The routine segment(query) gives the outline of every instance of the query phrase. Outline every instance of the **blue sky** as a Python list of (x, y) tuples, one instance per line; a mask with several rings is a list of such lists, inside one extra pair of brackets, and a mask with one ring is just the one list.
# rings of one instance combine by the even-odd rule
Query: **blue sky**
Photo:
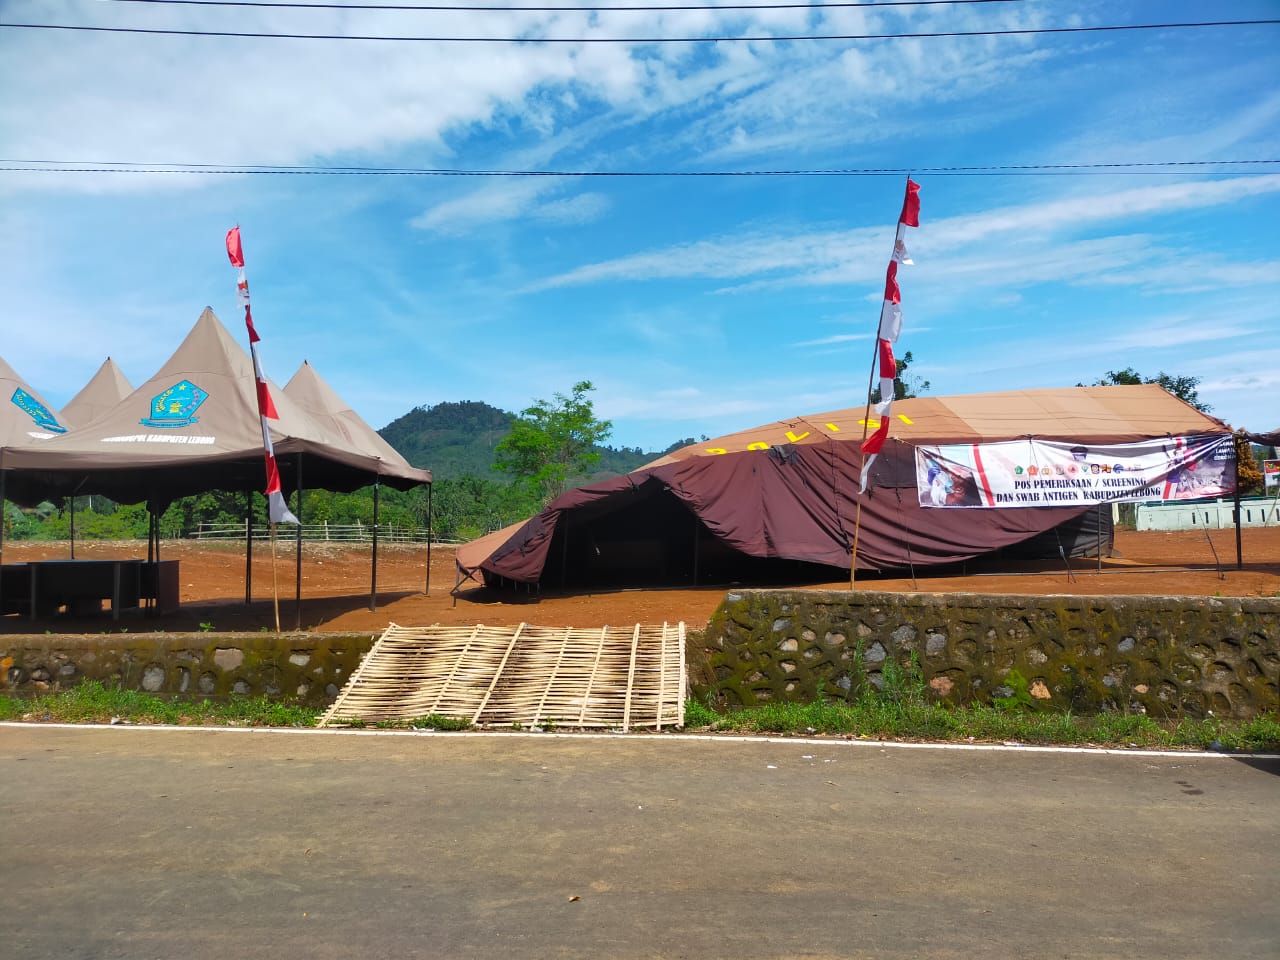
[[(884, 167), (917, 171), (923, 216), (908, 245), (917, 264), (901, 272), (905, 324), (899, 346), (935, 395), (1074, 384), (1123, 368), (1201, 377), (1200, 396), (1231, 424), (1262, 431), (1280, 423), (1280, 25), (956, 38), (695, 44), (597, 43), (407, 43), (190, 37), (0, 29), (0, 167), (48, 161), (688, 173)], [(0, 355), (55, 407), (68, 402), (109, 354), (136, 385), (151, 376), (209, 304), (238, 338), (244, 335), (222, 238), (239, 222), (267, 373), (282, 385), (305, 359), (376, 428), (420, 404), (480, 399), (514, 411), (589, 378), (598, 414), (614, 421), (613, 444), (659, 449), (682, 437), (719, 434), (797, 414), (853, 406), (864, 396), (903, 176), (571, 177), (274, 176), (20, 172), (0, 169), (0, 278), (7, 293)], [(911, 7), (558, 13), (299, 10), (51, 0), (1, 0), (0, 21), (254, 32), (561, 37), (916, 33), (1280, 17), (1276, 0), (1234, 0), (1229, 4), (1052, 0)], [(1269, 165), (1175, 169), (1175, 175), (941, 175), (936, 167), (1262, 160)]]

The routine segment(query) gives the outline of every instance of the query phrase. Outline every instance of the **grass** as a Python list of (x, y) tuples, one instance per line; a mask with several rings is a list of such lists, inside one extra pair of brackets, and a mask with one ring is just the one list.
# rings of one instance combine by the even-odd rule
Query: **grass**
[(265, 697), (234, 697), (219, 701), (188, 698), (163, 698), (152, 694), (105, 685), (98, 681), (86, 681), (65, 690), (32, 698), (0, 696), (0, 720), (33, 720), (45, 722), (86, 723), (109, 723), (114, 719), (140, 724), (313, 727), (322, 711), (309, 707), (281, 702)]
[(715, 730), (753, 733), (842, 735), (872, 739), (959, 742), (977, 741), (1056, 745), (1088, 745), (1155, 749), (1174, 748), (1218, 749), (1255, 752), (1280, 749), (1280, 716), (1270, 715), (1248, 720), (1228, 720), (1212, 717), (1161, 722), (1145, 715), (1111, 713), (1087, 716), (1066, 713), (1032, 713), (981, 705), (952, 707), (936, 704), (896, 701), (870, 695), (853, 702), (775, 703), (740, 709), (722, 715), (691, 699), (686, 706), (687, 727), (712, 726)]
[[(1108, 713), (1091, 716), (1035, 712), (1013, 706), (947, 706), (930, 702), (909, 668), (879, 689), (869, 688), (853, 702), (831, 701), (822, 696), (810, 703), (771, 703), (721, 714), (695, 699), (686, 702), (685, 728), (711, 727), (717, 731), (767, 734), (838, 735), (872, 739), (959, 742), (978, 741), (1057, 745), (1087, 745), (1165, 749), (1190, 748), (1256, 752), (1280, 750), (1280, 715), (1270, 714), (1246, 721), (1211, 717), (1163, 722), (1144, 715)], [(88, 681), (66, 690), (33, 698), (0, 695), (0, 720), (104, 724), (116, 720), (137, 724), (314, 727), (322, 710), (260, 697), (235, 697), (220, 701), (189, 698), (168, 698)], [(452, 730), (472, 729), (468, 720), (434, 714), (404, 721), (346, 721), (352, 727)]]

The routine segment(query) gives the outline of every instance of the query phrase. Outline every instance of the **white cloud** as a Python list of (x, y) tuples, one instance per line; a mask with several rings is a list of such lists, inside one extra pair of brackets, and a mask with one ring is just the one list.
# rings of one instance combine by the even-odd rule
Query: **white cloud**
[(410, 226), (445, 234), (462, 234), (474, 226), (518, 219), (528, 219), (559, 223), (587, 223), (602, 217), (610, 205), (607, 197), (598, 193), (585, 193), (559, 198), (551, 196), (565, 188), (565, 182), (558, 178), (502, 178), (486, 182), (484, 186), (461, 197), (440, 203), (411, 220)]

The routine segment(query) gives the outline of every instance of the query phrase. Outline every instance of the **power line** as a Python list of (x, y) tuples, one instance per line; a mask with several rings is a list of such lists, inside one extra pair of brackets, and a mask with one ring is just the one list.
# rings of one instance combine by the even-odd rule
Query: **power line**
[(805, 9), (946, 6), (957, 6), (992, 3), (1019, 3), (1025, 0), (863, 0), (859, 2), (838, 2), (743, 4), (699, 4), (634, 6), (628, 5), (606, 6), (477, 6), (451, 5), (323, 3), (278, 2), (274, 0), (110, 0), (110, 2), (166, 5), (337, 10), (403, 11), (408, 12), (647, 12)]
[(1044, 28), (1022, 28), (998, 30), (921, 32), (847, 35), (785, 35), (670, 37), (643, 38), (631, 37), (497, 37), (475, 36), (423, 36), (315, 34), (188, 30), (54, 24), (0, 23), (0, 28), (73, 31), (145, 35), (269, 39), (465, 43), (539, 44), (615, 44), (648, 45), (686, 43), (892, 40), (911, 39), (1016, 36), (1090, 33), (1170, 29), (1278, 25), (1280, 19), (1163, 23)]
[(185, 175), (362, 176), (512, 177), (583, 178), (708, 178), (810, 176), (899, 176), (913, 174), (937, 176), (1065, 175), (1127, 174), (1152, 176), (1203, 173), (1219, 175), (1258, 175), (1278, 173), (1280, 169), (1239, 169), (1246, 167), (1280, 167), (1280, 159), (1054, 164), (755, 170), (727, 171), (611, 171), (525, 170), (336, 166), (238, 165), (117, 161), (0, 160), (0, 172), (152, 174)]

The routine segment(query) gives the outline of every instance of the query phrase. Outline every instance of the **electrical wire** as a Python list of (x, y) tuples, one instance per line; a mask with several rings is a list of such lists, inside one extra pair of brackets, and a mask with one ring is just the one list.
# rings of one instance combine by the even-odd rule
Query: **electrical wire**
[(277, 2), (273, 0), (109, 0), (109, 2), (160, 5), (337, 10), (401, 11), (406, 12), (652, 12), (697, 11), (701, 12), (803, 9), (952, 6), (994, 3), (1021, 3), (1025, 0), (862, 0), (858, 2), (840, 2), (737, 4), (717, 4), (582, 6), (515, 6), (327, 3)]
[(1199, 173), (1217, 175), (1263, 175), (1280, 173), (1280, 159), (1098, 163), (859, 168), (693, 171), (666, 170), (648, 171), (546, 170), (331, 166), (241, 165), (120, 161), (13, 160), (0, 158), (0, 172), (220, 175), (510, 177), (585, 178), (716, 178), (749, 177), (896, 176), (919, 174), (936, 176), (1081, 175), (1186, 175)]
[(645, 45), (750, 42), (849, 41), (1082, 34), (1131, 31), (1278, 25), (1280, 19), (1218, 21), (1038, 28), (1017, 28), (998, 30), (946, 31), (866, 34), (780, 35), (739, 35), (680, 37), (540, 37), (432, 36), (277, 33), (242, 31), (222, 31), (25, 23), (0, 23), (0, 29), (27, 29), (141, 35), (265, 39), (510, 44), (614, 44)]

